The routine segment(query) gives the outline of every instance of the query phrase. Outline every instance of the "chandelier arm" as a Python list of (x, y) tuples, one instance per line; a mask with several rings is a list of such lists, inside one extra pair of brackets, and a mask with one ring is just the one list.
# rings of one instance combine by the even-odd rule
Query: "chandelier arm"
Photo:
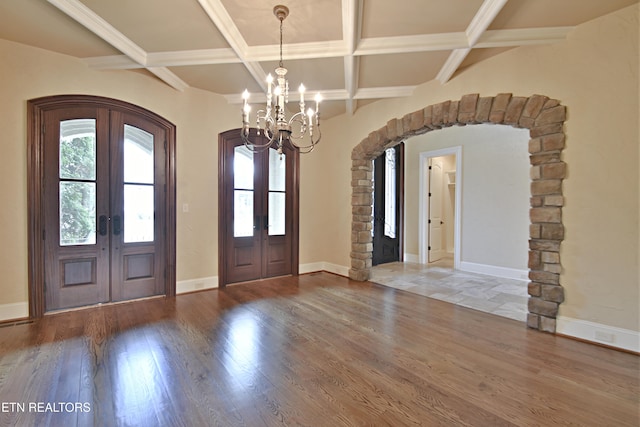
[[(311, 107), (305, 115), (304, 108), (304, 85), (300, 84), (300, 112), (287, 119), (286, 110), (289, 94), (289, 83), (286, 77), (287, 70), (283, 65), (283, 22), (289, 13), (289, 9), (283, 5), (278, 5), (273, 8), (273, 13), (280, 22), (279, 29), (280, 42), (279, 47), (279, 66), (276, 70), (275, 88), (272, 93), (272, 85), (273, 79), (270, 74), (267, 78), (267, 101), (266, 110), (258, 110), (256, 117), (256, 137), (260, 136), (262, 132), (267, 141), (262, 145), (250, 139), (249, 120), (249, 112), (251, 108), (248, 104), (249, 95), (247, 91), (243, 94), (244, 103), (243, 114), (243, 125), (241, 136), (245, 146), (254, 152), (260, 152), (272, 147), (276, 149), (281, 153), (283, 148), (287, 147), (298, 150), (302, 153), (310, 153), (321, 139), (320, 126), (319, 102), (323, 98), (317, 93), (315, 100), (315, 112)], [(272, 111), (272, 96), (275, 96), (275, 106)], [(308, 134), (308, 146), (305, 141)]]

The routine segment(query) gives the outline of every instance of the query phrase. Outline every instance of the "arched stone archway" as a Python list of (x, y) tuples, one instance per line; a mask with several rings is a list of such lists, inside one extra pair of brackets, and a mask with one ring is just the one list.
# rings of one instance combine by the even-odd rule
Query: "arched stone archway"
[(565, 145), (564, 123), (566, 119), (566, 107), (556, 100), (540, 95), (518, 97), (511, 94), (499, 94), (493, 97), (481, 97), (477, 94), (469, 94), (456, 101), (447, 101), (432, 105), (389, 121), (385, 126), (372, 132), (352, 150), (352, 225), (350, 278), (361, 281), (368, 280), (370, 276), (372, 251), (372, 161), (386, 149), (394, 146), (408, 137), (451, 126), (483, 123), (500, 124), (529, 129), (530, 135), (529, 143), (531, 188), (528, 267), (530, 282), (528, 286), (529, 295), (527, 325), (532, 328), (547, 332), (555, 333), (558, 307), (564, 300), (564, 291), (560, 283), (560, 244), (564, 237), (564, 226), (562, 220), (562, 208), (564, 201), (561, 184), (566, 175), (566, 165), (560, 156)]

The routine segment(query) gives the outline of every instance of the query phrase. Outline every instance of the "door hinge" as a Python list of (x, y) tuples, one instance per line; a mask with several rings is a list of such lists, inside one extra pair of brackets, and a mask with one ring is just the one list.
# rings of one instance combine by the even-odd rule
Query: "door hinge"
[(431, 197), (432, 195), (432, 194), (430, 191), (428, 194), (428, 197)]
[(428, 170), (432, 170), (432, 166), (430, 165), (429, 164)]
[(431, 219), (428, 219), (428, 224), (431, 224), (432, 220), (431, 222)]
[(431, 246), (428, 246), (428, 250), (430, 251), (431, 250)]

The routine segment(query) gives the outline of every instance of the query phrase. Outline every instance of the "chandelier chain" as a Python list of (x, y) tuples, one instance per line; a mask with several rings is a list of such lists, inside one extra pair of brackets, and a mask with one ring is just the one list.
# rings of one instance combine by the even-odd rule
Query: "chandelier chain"
[(280, 24), (280, 56), (279, 67), (283, 67), (283, 22), (284, 18), (279, 18)]

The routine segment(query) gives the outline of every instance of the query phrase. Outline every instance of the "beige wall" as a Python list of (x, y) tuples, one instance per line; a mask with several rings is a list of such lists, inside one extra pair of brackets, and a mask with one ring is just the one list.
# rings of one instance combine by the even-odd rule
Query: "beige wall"
[[(484, 265), (520, 270), (526, 270), (528, 257), (529, 187), (528, 131), (507, 126), (485, 125), (474, 126), (454, 127), (409, 138), (406, 143), (405, 175), (406, 225), (408, 230), (418, 230), (419, 198), (419, 158), (421, 153), (458, 146), (462, 147), (462, 160), (461, 181), (456, 185), (461, 192), (460, 261)], [(418, 254), (419, 240), (418, 232), (407, 232), (406, 237), (406, 253)], [(448, 201), (449, 192), (445, 175), (443, 206), (451, 205)], [(455, 165), (443, 168), (447, 170), (455, 169)]]
[(533, 46), (514, 49), (462, 71), (444, 86), (435, 81), (417, 87), (412, 97), (377, 102), (363, 107), (352, 117), (339, 117), (325, 123), (322, 154), (308, 160), (332, 166), (334, 172), (326, 177), (326, 186), (332, 190), (325, 197), (316, 197), (306, 209), (323, 212), (330, 227), (325, 231), (332, 236), (331, 240), (318, 238), (318, 259), (349, 266), (350, 206), (348, 202), (350, 189), (350, 150), (371, 132), (384, 126), (388, 120), (442, 101), (456, 100), (469, 93), (491, 96), (507, 92), (518, 96), (545, 95), (559, 100), (567, 106), (568, 118), (565, 128), (567, 139), (563, 157), (568, 166), (568, 176), (564, 183), (565, 206), (562, 213), (566, 231), (561, 253), (563, 267), (561, 282), (566, 292), (566, 301), (559, 307), (562, 316), (638, 331), (639, 281), (638, 271), (639, 241), (639, 203), (638, 51), (638, 4), (577, 27), (564, 42), (549, 46)]
[[(121, 99), (154, 111), (174, 123), (177, 127), (177, 267), (178, 280), (217, 276), (217, 136), (219, 132), (238, 126), (238, 107), (229, 106), (222, 97), (202, 91), (189, 89), (183, 93), (170, 88), (154, 78), (135, 72), (107, 72), (91, 71), (81, 62), (73, 58), (6, 41), (0, 40), (0, 92), (2, 99), (0, 114), (0, 127), (3, 131), (0, 141), (0, 199), (2, 203), (0, 216), (0, 306), (28, 301), (27, 279), (26, 116), (26, 103), (28, 99), (57, 94), (89, 94)], [(189, 203), (189, 213), (182, 213), (183, 203)]]
[[(568, 177), (564, 182), (566, 239), (562, 246), (563, 273), (560, 280), (566, 289), (566, 302), (561, 305), (561, 315), (638, 331), (638, 268), (640, 236), (638, 228), (640, 187), (638, 137), (638, 4), (577, 28), (566, 41), (550, 46), (534, 46), (515, 49), (460, 72), (448, 83), (429, 82), (417, 88), (411, 97), (377, 102), (362, 108), (353, 116), (342, 116), (323, 122), (323, 140), (314, 153), (302, 158), (301, 177), (300, 263), (327, 263), (350, 266), (350, 152), (368, 133), (385, 125), (390, 119), (445, 100), (456, 100), (467, 93), (479, 93), (485, 97), (508, 91), (519, 96), (539, 94), (559, 99), (568, 108), (567, 145), (563, 158), (568, 164)], [(27, 302), (26, 105), (28, 99), (56, 94), (81, 93), (118, 98), (155, 111), (177, 125), (178, 208), (177, 233), (178, 281), (217, 276), (217, 133), (237, 126), (238, 110), (221, 97), (193, 89), (180, 93), (149, 76), (132, 72), (93, 72), (76, 59), (0, 40), (0, 92), (2, 96), (0, 123), (2, 127), (0, 181), (0, 242), (0, 305)], [(189, 213), (182, 213), (182, 204), (189, 203)]]

